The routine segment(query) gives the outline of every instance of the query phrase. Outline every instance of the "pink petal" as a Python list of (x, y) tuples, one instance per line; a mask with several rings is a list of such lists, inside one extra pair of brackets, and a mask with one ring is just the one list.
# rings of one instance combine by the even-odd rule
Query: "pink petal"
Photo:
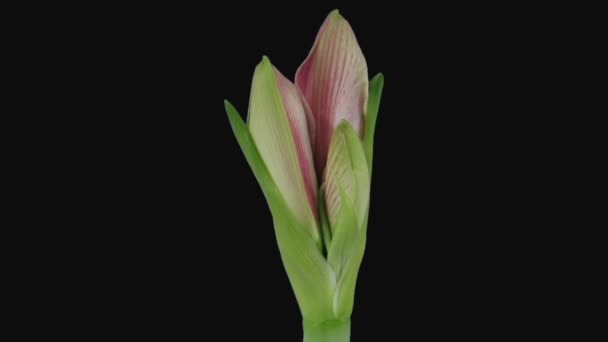
[(368, 78), (366, 62), (355, 36), (348, 22), (335, 9), (327, 18), (323, 24), (317, 36), (313, 47), (308, 56), (296, 73), (296, 84), (306, 98), (314, 116), (316, 129), (313, 142), (313, 153), (317, 175), (322, 175), (326, 163), (330, 140), (335, 129), (342, 119), (347, 120), (361, 137), (363, 126), (368, 94)]
[(317, 241), (319, 239), (316, 198), (316, 179), (312, 162), (312, 158), (306, 114), (307, 106), (302, 102), (303, 98), (295, 86), (283, 77), (272, 65), (268, 58), (264, 57), (255, 70), (252, 82), (247, 126), (263, 161), (286, 204), (291, 210), (297, 220), (310, 229), (311, 236)]
[(310, 136), (314, 135), (314, 122), (312, 118), (312, 114), (304, 98), (294, 84), (282, 75), (279, 70), (273, 67), (276, 76), (277, 84), (287, 115), (296, 149), (298, 160), (310, 206), (316, 218), (316, 191), (317, 185), (312, 156), (311, 141)]

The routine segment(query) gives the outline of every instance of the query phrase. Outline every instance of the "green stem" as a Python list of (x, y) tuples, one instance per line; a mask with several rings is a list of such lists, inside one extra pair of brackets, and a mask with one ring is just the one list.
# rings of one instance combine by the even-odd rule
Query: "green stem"
[(322, 323), (308, 322), (310, 321), (303, 320), (304, 338), (304, 342), (350, 342), (350, 319), (340, 321), (336, 320), (326, 321)]

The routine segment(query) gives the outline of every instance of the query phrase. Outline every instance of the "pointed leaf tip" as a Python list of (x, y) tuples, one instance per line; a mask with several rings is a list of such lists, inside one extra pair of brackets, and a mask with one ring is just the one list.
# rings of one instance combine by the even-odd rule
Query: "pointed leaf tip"
[(337, 127), (337, 128), (341, 134), (346, 134), (347, 130), (353, 130), (353, 129), (349, 122), (345, 119), (341, 119)]
[(259, 65), (262, 66), (267, 67), (271, 67), (272, 65), (270, 59), (265, 55), (263, 55), (262, 59)]
[(383, 83), (384, 81), (384, 77), (383, 73), (377, 73), (372, 79), (371, 81), (374, 82), (379, 82)]
[(233, 105), (226, 99), (224, 101), (224, 107), (226, 112), (230, 119), (231, 118), (233, 117), (235, 112), (237, 112)]
[(226, 111), (228, 112), (228, 109), (233, 106), (231, 104), (227, 99), (224, 99), (224, 106)]

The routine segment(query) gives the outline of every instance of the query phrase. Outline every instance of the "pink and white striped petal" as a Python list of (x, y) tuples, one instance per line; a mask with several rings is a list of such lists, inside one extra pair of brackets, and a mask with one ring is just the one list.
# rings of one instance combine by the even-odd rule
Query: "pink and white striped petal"
[(252, 84), (248, 117), (248, 126), (252, 137), (264, 162), (283, 197), (300, 222), (309, 227), (313, 227), (312, 234), (316, 240), (319, 236), (316, 221), (316, 195), (317, 183), (313, 163), (309, 132), (307, 115), (311, 115), (306, 104), (302, 102), (303, 97), (292, 82), (288, 81), (265, 57), (256, 68)]
[(295, 79), (296, 85), (302, 92), (310, 105), (315, 121), (316, 130), (313, 142), (313, 152), (317, 175), (322, 175), (325, 167), (330, 141), (336, 127), (343, 119), (349, 122), (358, 134), (362, 135), (368, 96), (368, 75), (366, 62), (352, 29), (346, 20), (335, 10), (328, 15), (317, 36), (312, 49), (304, 62), (297, 71)]
[(309, 202), (313, 212), (316, 218), (316, 193), (317, 185), (312, 154), (311, 143), (311, 136), (314, 136), (314, 120), (309, 107), (305, 99), (295, 85), (281, 74), (279, 70), (273, 67), (281, 97), (284, 104), (297, 154), (299, 164)]

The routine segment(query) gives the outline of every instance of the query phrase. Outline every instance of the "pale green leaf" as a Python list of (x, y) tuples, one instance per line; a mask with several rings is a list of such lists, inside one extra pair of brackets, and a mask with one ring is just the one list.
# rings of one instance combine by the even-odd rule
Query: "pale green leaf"
[[(337, 284), (335, 273), (324, 258), (316, 243), (299, 221), (294, 217), (277, 188), (242, 118), (229, 102), (225, 100), (225, 106), (231, 126), (239, 144), (252, 170), (262, 189), (272, 213), (276, 236), (283, 262), (303, 315), (311, 319), (327, 320), (333, 318), (332, 298)], [(251, 225), (257, 226), (256, 222)]]
[[(285, 201), (296, 217), (304, 226), (315, 240), (320, 240), (315, 218), (309, 200), (303, 177), (302, 168), (300, 164), (285, 104), (281, 96), (274, 69), (268, 58), (264, 57), (255, 70), (252, 83), (248, 119), (247, 125), (251, 135), (265, 164), (277, 187), (282, 194)], [(301, 119), (306, 120), (303, 109)]]

